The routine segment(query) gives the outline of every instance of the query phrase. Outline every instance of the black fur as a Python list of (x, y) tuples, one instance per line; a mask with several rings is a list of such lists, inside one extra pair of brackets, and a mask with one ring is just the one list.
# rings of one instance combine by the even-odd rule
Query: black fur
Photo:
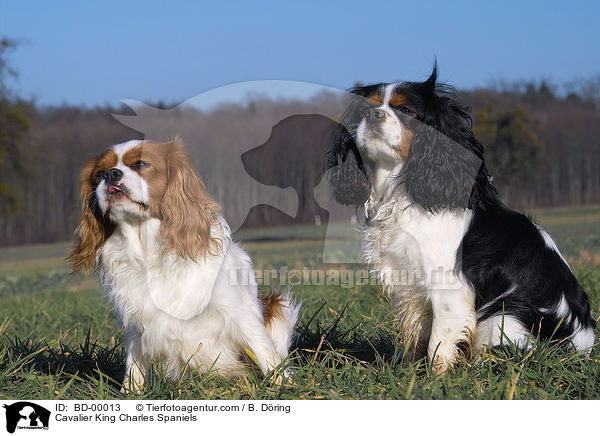
[(398, 182), (404, 185), (406, 192), (412, 200), (420, 204), (425, 210), (434, 213), (442, 209), (464, 209), (469, 206), (475, 180), (483, 161), (475, 154), (440, 132), (426, 125), (421, 125), (414, 137), (409, 155), (398, 177)]
[(404, 184), (406, 191), (410, 198), (430, 212), (435, 212), (447, 208), (475, 208), (484, 206), (486, 202), (494, 200), (497, 196), (496, 190), (491, 183), (488, 171), (483, 161), (483, 146), (476, 140), (471, 129), (470, 109), (461, 105), (454, 96), (452, 87), (444, 84), (437, 84), (437, 64), (426, 82), (406, 82), (399, 85), (395, 90), (406, 96), (416, 110), (417, 132), (413, 141), (410, 154), (403, 167), (399, 181)]
[[(591, 314), (588, 297), (558, 253), (548, 247), (538, 229), (529, 218), (508, 208), (499, 201), (485, 209), (477, 209), (457, 253), (457, 265), (476, 291), (476, 306), (480, 322), (496, 314), (513, 315), (529, 330), (543, 339), (567, 337), (574, 333), (576, 327), (595, 329), (595, 322)], [(553, 309), (558, 307), (562, 296), (564, 296), (571, 316), (560, 320)], [(497, 298), (514, 286), (516, 291), (503, 298)]]
[(348, 205), (362, 206), (366, 201), (370, 193), (370, 185), (365, 165), (365, 161), (361, 155), (351, 133), (341, 122), (334, 131), (332, 141), (333, 146), (329, 152), (326, 167), (326, 176), (329, 180), (333, 188), (333, 197), (339, 204)]

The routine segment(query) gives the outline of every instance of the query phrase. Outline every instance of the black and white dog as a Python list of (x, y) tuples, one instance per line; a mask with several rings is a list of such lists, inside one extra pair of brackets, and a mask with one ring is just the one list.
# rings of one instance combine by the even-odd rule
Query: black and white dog
[(344, 114), (330, 154), (329, 173), (336, 199), (347, 204), (364, 205), (367, 222), (363, 232), (363, 258), (377, 274), (394, 303), (404, 340), (413, 345), (415, 357), (426, 349), (437, 371), (444, 371), (456, 361), (459, 342), (466, 342), (477, 353), (484, 345), (495, 346), (511, 342), (527, 348), (534, 338), (563, 338), (574, 350), (588, 350), (593, 346), (595, 324), (587, 297), (549, 235), (527, 217), (510, 209), (500, 201), (483, 160), (483, 148), (473, 135), (469, 110), (457, 101), (450, 86), (436, 83), (437, 66), (425, 82), (384, 83), (351, 89), (354, 97)]

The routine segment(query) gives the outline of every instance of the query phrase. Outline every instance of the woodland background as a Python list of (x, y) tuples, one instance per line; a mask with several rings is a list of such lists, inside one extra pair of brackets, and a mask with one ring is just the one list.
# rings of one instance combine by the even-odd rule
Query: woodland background
[[(576, 79), (569, 83), (559, 84), (544, 80), (515, 83), (495, 83), (481, 89), (457, 90), (461, 100), (472, 107), (473, 129), (486, 148), (486, 160), (505, 201), (514, 208), (527, 211), (536, 208), (600, 204), (600, 76)], [(6, 53), (14, 48), (13, 41), (2, 39), (0, 43), (0, 246), (71, 240), (80, 215), (79, 170), (88, 159), (101, 153), (110, 145), (132, 139), (144, 139), (143, 134), (124, 126), (112, 114), (134, 115), (129, 107), (40, 106), (34, 101), (24, 101), (4, 86), (6, 77), (15, 74), (6, 61)], [(238, 104), (226, 104), (209, 111), (176, 107), (171, 114), (177, 122), (177, 133), (182, 134), (188, 144), (199, 144), (214, 156), (209, 165), (202, 166), (202, 175), (210, 192), (215, 193), (224, 186), (235, 186), (236, 172), (228, 171), (236, 157), (251, 144), (260, 145), (269, 135), (274, 124), (281, 120), (281, 114), (310, 113), (313, 108), (326, 108), (329, 113), (341, 113), (345, 104), (338, 96), (324, 93), (307, 100), (274, 100), (258, 96)], [(217, 196), (225, 209), (238, 207), (240, 197), (252, 196), (254, 187), (241, 183), (238, 189)], [(309, 189), (297, 191), (301, 202), (319, 212)], [(276, 172), (283, 155), (264, 162), (264, 173)], [(187, 148), (198, 167), (201, 157), (194, 145)], [(162, 109), (176, 106), (160, 102), (150, 105)], [(300, 172), (286, 174), (287, 179), (306, 176)], [(310, 211), (299, 220), (310, 222), (314, 218)]]

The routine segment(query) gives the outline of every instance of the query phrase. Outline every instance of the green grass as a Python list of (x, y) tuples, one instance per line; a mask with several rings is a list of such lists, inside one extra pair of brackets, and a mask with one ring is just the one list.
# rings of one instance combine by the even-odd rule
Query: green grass
[[(0, 399), (103, 399), (126, 398), (162, 399), (470, 399), (600, 399), (600, 347), (596, 347), (589, 357), (584, 357), (547, 343), (538, 344), (527, 353), (509, 346), (502, 350), (491, 350), (478, 362), (463, 361), (452, 371), (442, 376), (434, 375), (425, 360), (411, 364), (401, 363), (402, 345), (387, 310), (388, 302), (377, 286), (295, 286), (293, 292), (303, 303), (296, 341), (289, 363), (293, 369), (293, 379), (279, 386), (249, 370), (243, 378), (228, 380), (213, 374), (187, 373), (174, 382), (157, 373), (154, 383), (140, 394), (122, 395), (119, 390), (124, 371), (124, 348), (122, 332), (97, 286), (96, 277), (84, 280), (68, 276), (63, 262), (68, 244), (50, 245), (0, 249)], [(571, 261), (576, 275), (590, 295), (594, 312), (600, 314), (600, 270), (597, 260), (600, 253), (600, 208), (581, 208), (573, 210), (533, 211), (532, 216), (550, 232)], [(288, 228), (276, 228), (270, 235), (264, 230), (242, 235), (250, 240), (246, 246), (259, 268), (298, 268), (319, 266), (319, 244), (311, 240), (312, 228), (296, 229), (292, 240), (279, 240), (290, 233)]]

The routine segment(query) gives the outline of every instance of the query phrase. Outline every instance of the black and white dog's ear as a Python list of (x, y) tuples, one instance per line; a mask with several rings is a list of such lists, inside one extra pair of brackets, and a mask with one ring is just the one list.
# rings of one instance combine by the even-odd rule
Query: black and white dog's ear
[(423, 112), (418, 119), (422, 122), (415, 128), (415, 133), (408, 156), (399, 175), (399, 182), (403, 184), (407, 194), (414, 201), (430, 212), (436, 212), (442, 209), (462, 209), (479, 205), (494, 197), (494, 189), (490, 182), (483, 160), (483, 148), (473, 135), (469, 108), (461, 105), (454, 96), (454, 88), (437, 82), (437, 61), (427, 81), (411, 84), (423, 98)]
[(370, 193), (370, 185), (364, 161), (361, 156), (358, 148), (350, 132), (340, 123), (333, 133), (331, 140), (331, 146), (327, 158), (326, 175), (333, 188), (333, 196), (334, 200), (343, 205), (349, 205), (362, 206), (367, 200)]
[(437, 61), (435, 61), (432, 71), (428, 79), (421, 83), (423, 90), (423, 94), (428, 95), (434, 95), (436, 90), (438, 70)]
[(469, 207), (469, 201), (475, 184), (476, 178), (483, 161), (475, 152), (463, 146), (432, 127), (422, 124), (416, 133), (411, 145), (410, 152), (398, 177), (398, 182), (404, 185), (407, 194), (412, 201), (421, 205), (425, 210), (435, 213), (442, 209), (464, 209)]

